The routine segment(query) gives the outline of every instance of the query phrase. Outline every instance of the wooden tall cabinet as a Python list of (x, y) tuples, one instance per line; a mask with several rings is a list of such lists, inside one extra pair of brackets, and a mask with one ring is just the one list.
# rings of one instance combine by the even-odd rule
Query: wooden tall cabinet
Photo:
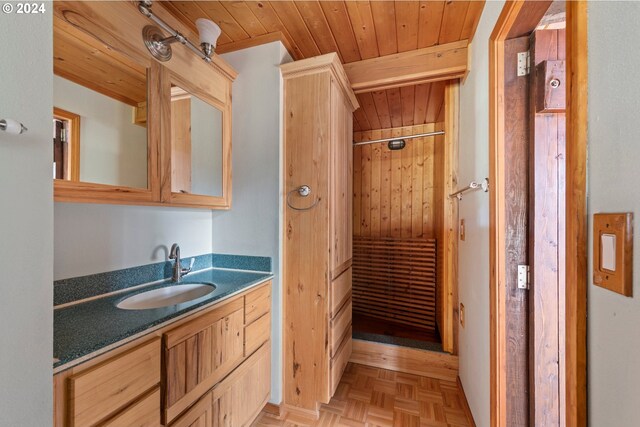
[[(327, 403), (333, 394), (351, 353), (351, 270), (352, 248), (352, 113), (359, 105), (336, 53), (281, 65), (284, 82), (285, 175), (284, 284), (284, 390), (283, 403), (288, 410), (296, 410), (312, 414), (317, 413), (319, 403)], [(298, 191), (303, 186), (308, 186), (310, 193), (306, 196)]]

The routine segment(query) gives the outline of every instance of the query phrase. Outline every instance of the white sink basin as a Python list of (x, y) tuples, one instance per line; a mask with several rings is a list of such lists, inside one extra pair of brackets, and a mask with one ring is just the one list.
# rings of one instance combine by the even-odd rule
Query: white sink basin
[(117, 304), (117, 308), (128, 310), (138, 310), (159, 308), (178, 304), (194, 300), (210, 294), (216, 289), (215, 285), (209, 284), (183, 284), (179, 285), (173, 285), (164, 287), (137, 294), (123, 300)]

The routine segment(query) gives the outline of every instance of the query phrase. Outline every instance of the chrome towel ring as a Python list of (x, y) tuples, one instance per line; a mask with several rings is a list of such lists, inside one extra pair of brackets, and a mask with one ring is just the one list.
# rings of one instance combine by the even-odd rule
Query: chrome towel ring
[(306, 185), (301, 186), (296, 188), (288, 192), (286, 198), (286, 202), (288, 207), (295, 210), (300, 211), (304, 211), (309, 210), (315, 207), (319, 203), (320, 199), (318, 196), (315, 200), (310, 206), (302, 208), (296, 207), (292, 205), (290, 200), (291, 194), (297, 192), (300, 197), (305, 198), (311, 194), (311, 190), (310, 186)]

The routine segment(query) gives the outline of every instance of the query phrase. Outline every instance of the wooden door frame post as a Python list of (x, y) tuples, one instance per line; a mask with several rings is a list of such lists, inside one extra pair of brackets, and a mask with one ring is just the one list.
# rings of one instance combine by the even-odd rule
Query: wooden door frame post
[[(565, 213), (566, 229), (566, 349), (566, 419), (560, 423), (569, 427), (585, 427), (587, 415), (586, 386), (586, 322), (587, 238), (586, 219), (587, 81), (587, 1), (570, 1), (565, 3), (567, 8), (567, 98), (566, 209)], [(526, 34), (534, 29), (550, 2), (530, 2), (519, 0), (509, 2), (505, 5), (489, 41), (489, 71), (490, 183), (490, 411), (491, 427), (507, 427), (507, 401), (506, 366), (507, 354), (505, 305), (506, 257), (505, 249), (507, 238), (505, 216), (506, 188), (505, 177), (505, 151), (504, 46), (505, 40)]]
[(445, 133), (444, 166), (443, 170), (444, 178), (443, 211), (444, 229), (442, 247), (444, 253), (437, 255), (442, 257), (443, 273), (442, 282), (442, 314), (443, 322), (441, 334), (443, 350), (456, 355), (458, 351), (458, 321), (459, 317), (458, 308), (458, 199), (448, 197), (458, 189), (458, 154), (459, 132), (460, 94), (460, 82), (457, 78), (446, 83), (445, 90), (445, 97), (444, 101), (445, 111)]
[(587, 254), (587, 233), (586, 176), (587, 160), (588, 84), (587, 41), (588, 25), (586, 1), (566, 1), (567, 37), (567, 52), (566, 73), (568, 85), (567, 91), (566, 176), (566, 312), (566, 427), (586, 427), (587, 423)]

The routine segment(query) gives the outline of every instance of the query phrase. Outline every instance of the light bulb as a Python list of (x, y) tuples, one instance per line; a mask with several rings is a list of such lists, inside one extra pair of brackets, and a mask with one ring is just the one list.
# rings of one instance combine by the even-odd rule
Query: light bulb
[(199, 34), (201, 44), (207, 44), (215, 49), (218, 39), (221, 33), (220, 27), (212, 21), (204, 18), (200, 18), (196, 20), (196, 24)]

